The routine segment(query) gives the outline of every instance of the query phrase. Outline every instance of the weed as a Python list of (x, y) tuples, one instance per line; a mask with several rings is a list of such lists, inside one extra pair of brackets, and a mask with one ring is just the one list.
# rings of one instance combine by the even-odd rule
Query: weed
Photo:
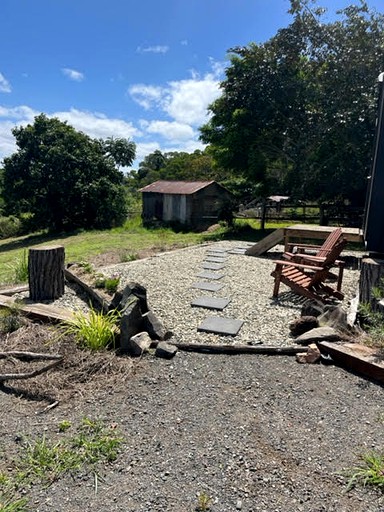
[(74, 335), (76, 340), (80, 346), (93, 350), (101, 350), (115, 345), (115, 336), (118, 329), (116, 324), (121, 315), (117, 310), (112, 310), (105, 314), (96, 311), (92, 308), (88, 315), (80, 311), (75, 312), (72, 320), (69, 320), (63, 324), (62, 329), (63, 334), (67, 334)]
[(28, 501), (26, 498), (16, 499), (7, 496), (0, 493), (0, 511), (3, 512), (27, 512), (27, 508), (26, 508)]
[(361, 464), (347, 472), (350, 477), (347, 489), (349, 490), (357, 485), (368, 486), (375, 486), (384, 492), (384, 454), (379, 454), (375, 452), (371, 452), (366, 454), (361, 455)]
[(72, 447), (79, 451), (84, 462), (90, 465), (95, 465), (101, 458), (109, 462), (116, 460), (118, 453), (118, 449), (121, 443), (122, 439), (111, 435), (112, 431), (106, 429), (101, 421), (94, 421), (88, 418), (83, 418), (79, 435), (72, 440)]
[(197, 501), (198, 501), (197, 505), (195, 509), (196, 512), (206, 512), (210, 510), (210, 505), (212, 501), (211, 497), (206, 493), (203, 490), (198, 496)]
[(111, 276), (110, 278), (106, 278), (105, 281), (105, 288), (108, 293), (111, 294), (115, 293), (118, 287), (120, 281), (120, 277), (118, 276)]
[(120, 261), (121, 263), (125, 263), (137, 260), (138, 258), (139, 260), (139, 256), (137, 253), (123, 252), (120, 257)]
[(8, 264), (8, 268), (12, 271), (13, 277), (13, 281), (16, 283), (20, 283), (27, 282), (29, 273), (28, 270), (28, 261), (27, 250), (25, 249), (20, 256), (15, 259), (14, 263)]
[(59, 424), (58, 429), (59, 427), (59, 432), (64, 432), (68, 430), (72, 425), (70, 421), (66, 420), (62, 420)]
[(93, 265), (86, 261), (82, 261), (78, 263), (78, 266), (82, 268), (85, 272), (89, 273), (93, 273), (94, 271)]
[(23, 325), (23, 321), (21, 315), (20, 308), (16, 302), (6, 309), (0, 311), (0, 328), (1, 332), (6, 333), (10, 333), (15, 331), (19, 329)]

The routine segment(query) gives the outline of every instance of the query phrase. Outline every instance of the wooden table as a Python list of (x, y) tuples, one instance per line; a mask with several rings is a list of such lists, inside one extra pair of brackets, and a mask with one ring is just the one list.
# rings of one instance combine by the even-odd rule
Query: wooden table
[[(303, 240), (312, 239), (324, 241), (331, 232), (336, 228), (332, 226), (323, 226), (303, 224), (297, 224), (284, 228), (284, 239), (285, 251), (288, 251), (288, 245), (294, 240), (298, 243), (303, 243)], [(358, 228), (342, 227), (342, 231), (345, 238), (348, 242), (362, 243), (364, 241), (362, 230)]]

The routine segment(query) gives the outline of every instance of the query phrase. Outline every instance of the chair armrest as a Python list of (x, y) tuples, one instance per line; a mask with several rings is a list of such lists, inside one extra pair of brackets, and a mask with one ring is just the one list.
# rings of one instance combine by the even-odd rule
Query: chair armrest
[(303, 269), (318, 270), (325, 270), (325, 268), (321, 266), (317, 266), (305, 264), (284, 260), (276, 260), (273, 262), (277, 264), (275, 265), (287, 266), (287, 267), (291, 266)]

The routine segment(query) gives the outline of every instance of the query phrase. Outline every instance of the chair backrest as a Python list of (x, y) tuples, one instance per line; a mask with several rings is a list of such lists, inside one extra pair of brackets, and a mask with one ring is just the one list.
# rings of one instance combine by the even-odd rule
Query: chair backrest
[(322, 246), (321, 246), (316, 254), (317, 257), (322, 257), (327, 258), (327, 257), (334, 246), (342, 237), (343, 236), (341, 228), (337, 228), (328, 235)]

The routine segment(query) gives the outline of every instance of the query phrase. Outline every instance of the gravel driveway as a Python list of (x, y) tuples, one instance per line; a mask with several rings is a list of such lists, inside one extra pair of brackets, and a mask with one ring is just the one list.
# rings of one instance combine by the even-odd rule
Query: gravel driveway
[[(117, 386), (108, 385), (94, 393), (83, 393), (79, 384), (79, 394), (43, 415), (36, 415), (36, 403), (0, 392), (1, 426), (1, 446), (13, 453), (17, 448), (17, 434), (45, 435), (54, 441), (58, 435), (58, 424), (65, 419), (77, 424), (83, 416), (102, 419), (108, 424), (116, 424), (124, 439), (124, 445), (117, 461), (103, 469), (96, 494), (92, 477), (66, 477), (46, 488), (34, 487), (27, 492), (33, 510), (37, 512), (117, 511), (124, 512), (194, 512), (200, 495), (210, 496), (212, 512), (244, 511), (289, 512), (384, 512), (384, 496), (371, 489), (354, 489), (347, 493), (343, 470), (359, 464), (359, 454), (383, 449), (384, 419), (383, 388), (334, 366), (297, 364), (294, 357), (245, 355), (229, 356), (179, 352), (173, 360), (167, 361), (148, 355), (136, 363), (136, 370)], [(190, 288), (207, 248), (199, 247), (110, 268), (111, 274), (118, 270), (127, 280), (133, 279), (148, 287), (149, 303), (179, 340), (220, 342), (220, 337), (196, 333), (196, 325), (206, 312), (189, 307), (190, 299), (200, 293)], [(285, 291), (277, 304), (270, 299), (273, 279), (269, 275), (273, 265), (270, 260), (233, 255), (227, 267), (223, 294), (230, 294), (232, 302), (225, 316), (241, 317), (247, 322), (233, 342), (259, 340), (268, 343), (292, 344), (287, 335), (287, 321), (298, 314), (301, 301)], [(347, 270), (345, 290), (353, 289), (356, 283), (356, 273)]]

